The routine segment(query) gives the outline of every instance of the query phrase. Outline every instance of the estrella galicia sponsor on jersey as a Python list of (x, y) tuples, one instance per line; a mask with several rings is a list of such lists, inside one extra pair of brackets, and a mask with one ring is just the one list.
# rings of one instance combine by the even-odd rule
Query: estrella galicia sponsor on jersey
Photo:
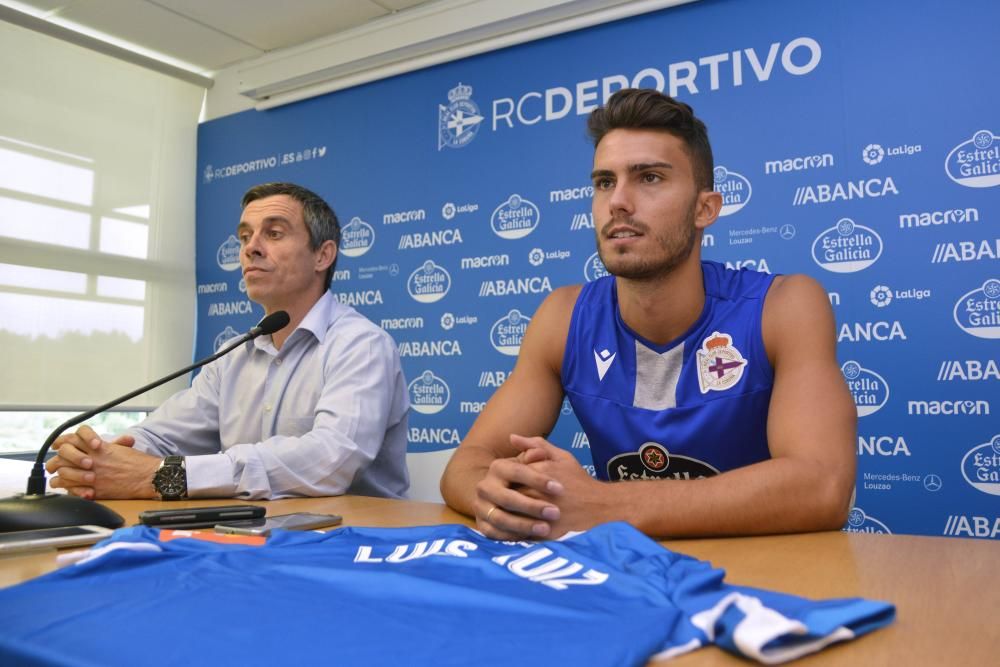
[(953, 310), (953, 315), (956, 325), (968, 334), (981, 338), (992, 339), (1000, 338), (1000, 279), (988, 279), (978, 288), (968, 292), (958, 299)]
[(607, 464), (608, 478), (612, 481), (650, 479), (672, 479), (685, 480), (705, 478), (719, 474), (718, 470), (709, 464), (691, 457), (671, 454), (664, 445), (654, 442), (645, 442), (636, 451), (619, 454), (611, 458)]
[(826, 270), (837, 273), (848, 273), (861, 271), (875, 263), (882, 254), (883, 246), (882, 239), (874, 229), (857, 224), (849, 218), (841, 218), (835, 226), (824, 230), (815, 239), (812, 246), (812, 257), (819, 266)]
[(890, 391), (889, 384), (881, 375), (869, 369), (863, 367), (857, 362), (852, 360), (844, 363), (841, 368), (845, 380), (854, 400), (859, 418), (875, 413), (888, 402)]

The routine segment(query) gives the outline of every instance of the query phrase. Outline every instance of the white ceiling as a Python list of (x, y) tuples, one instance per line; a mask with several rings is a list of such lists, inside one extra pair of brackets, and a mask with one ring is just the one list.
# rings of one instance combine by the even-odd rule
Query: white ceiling
[(182, 67), (206, 74), (279, 50), (304, 44), (313, 40), (357, 27), (371, 21), (433, 1), (429, 0), (4, 0), (1, 4), (69, 28), (87, 30), (92, 36), (113, 38), (169, 58)]

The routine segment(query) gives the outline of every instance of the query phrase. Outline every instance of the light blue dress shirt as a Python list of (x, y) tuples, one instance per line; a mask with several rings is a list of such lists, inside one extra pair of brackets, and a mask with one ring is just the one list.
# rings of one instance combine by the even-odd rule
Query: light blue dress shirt
[(247, 499), (340, 495), (345, 493), (402, 498), (409, 485), (406, 464), (408, 393), (395, 342), (387, 333), (327, 291), (278, 350), (266, 335), (205, 366), (188, 389), (178, 392), (128, 433), (136, 438), (135, 448), (157, 456), (184, 454), (189, 497), (233, 497)]

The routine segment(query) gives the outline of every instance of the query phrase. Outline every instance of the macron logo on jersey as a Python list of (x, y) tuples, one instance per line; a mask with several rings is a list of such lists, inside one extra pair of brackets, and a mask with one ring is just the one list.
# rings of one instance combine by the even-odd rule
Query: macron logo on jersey
[(612, 353), (605, 349), (598, 353), (595, 348), (594, 352), (594, 356), (599, 377), (599, 381), (602, 381), (614, 360), (617, 353)]

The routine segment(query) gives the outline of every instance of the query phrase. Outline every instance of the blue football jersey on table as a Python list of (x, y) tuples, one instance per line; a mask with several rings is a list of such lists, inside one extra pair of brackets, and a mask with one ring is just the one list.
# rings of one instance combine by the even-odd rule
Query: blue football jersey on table
[(681, 337), (662, 346), (645, 339), (627, 327), (619, 312), (615, 277), (608, 276), (584, 285), (574, 307), (562, 365), (562, 385), (588, 438), (597, 477), (606, 481), (655, 478), (696, 479), (769, 459), (766, 431), (773, 376), (761, 335), (763, 301), (774, 276), (754, 271), (727, 269), (719, 263), (704, 261), (702, 265), (706, 295), (704, 308), (698, 320)]
[(0, 664), (80, 666), (211, 664), (451, 665), (574, 664), (619, 666), (644, 664), (652, 655), (678, 655), (710, 643), (764, 662), (779, 662), (818, 650), (832, 642), (853, 638), (892, 621), (893, 606), (857, 598), (817, 601), (723, 583), (724, 572), (702, 561), (666, 550), (625, 523), (608, 523), (554, 542), (496, 542), (462, 525), (409, 528), (342, 528), (329, 533), (276, 531), (264, 546), (233, 545), (188, 538), (162, 540), (156, 528), (124, 528), (93, 548), (87, 560), (0, 592)]

